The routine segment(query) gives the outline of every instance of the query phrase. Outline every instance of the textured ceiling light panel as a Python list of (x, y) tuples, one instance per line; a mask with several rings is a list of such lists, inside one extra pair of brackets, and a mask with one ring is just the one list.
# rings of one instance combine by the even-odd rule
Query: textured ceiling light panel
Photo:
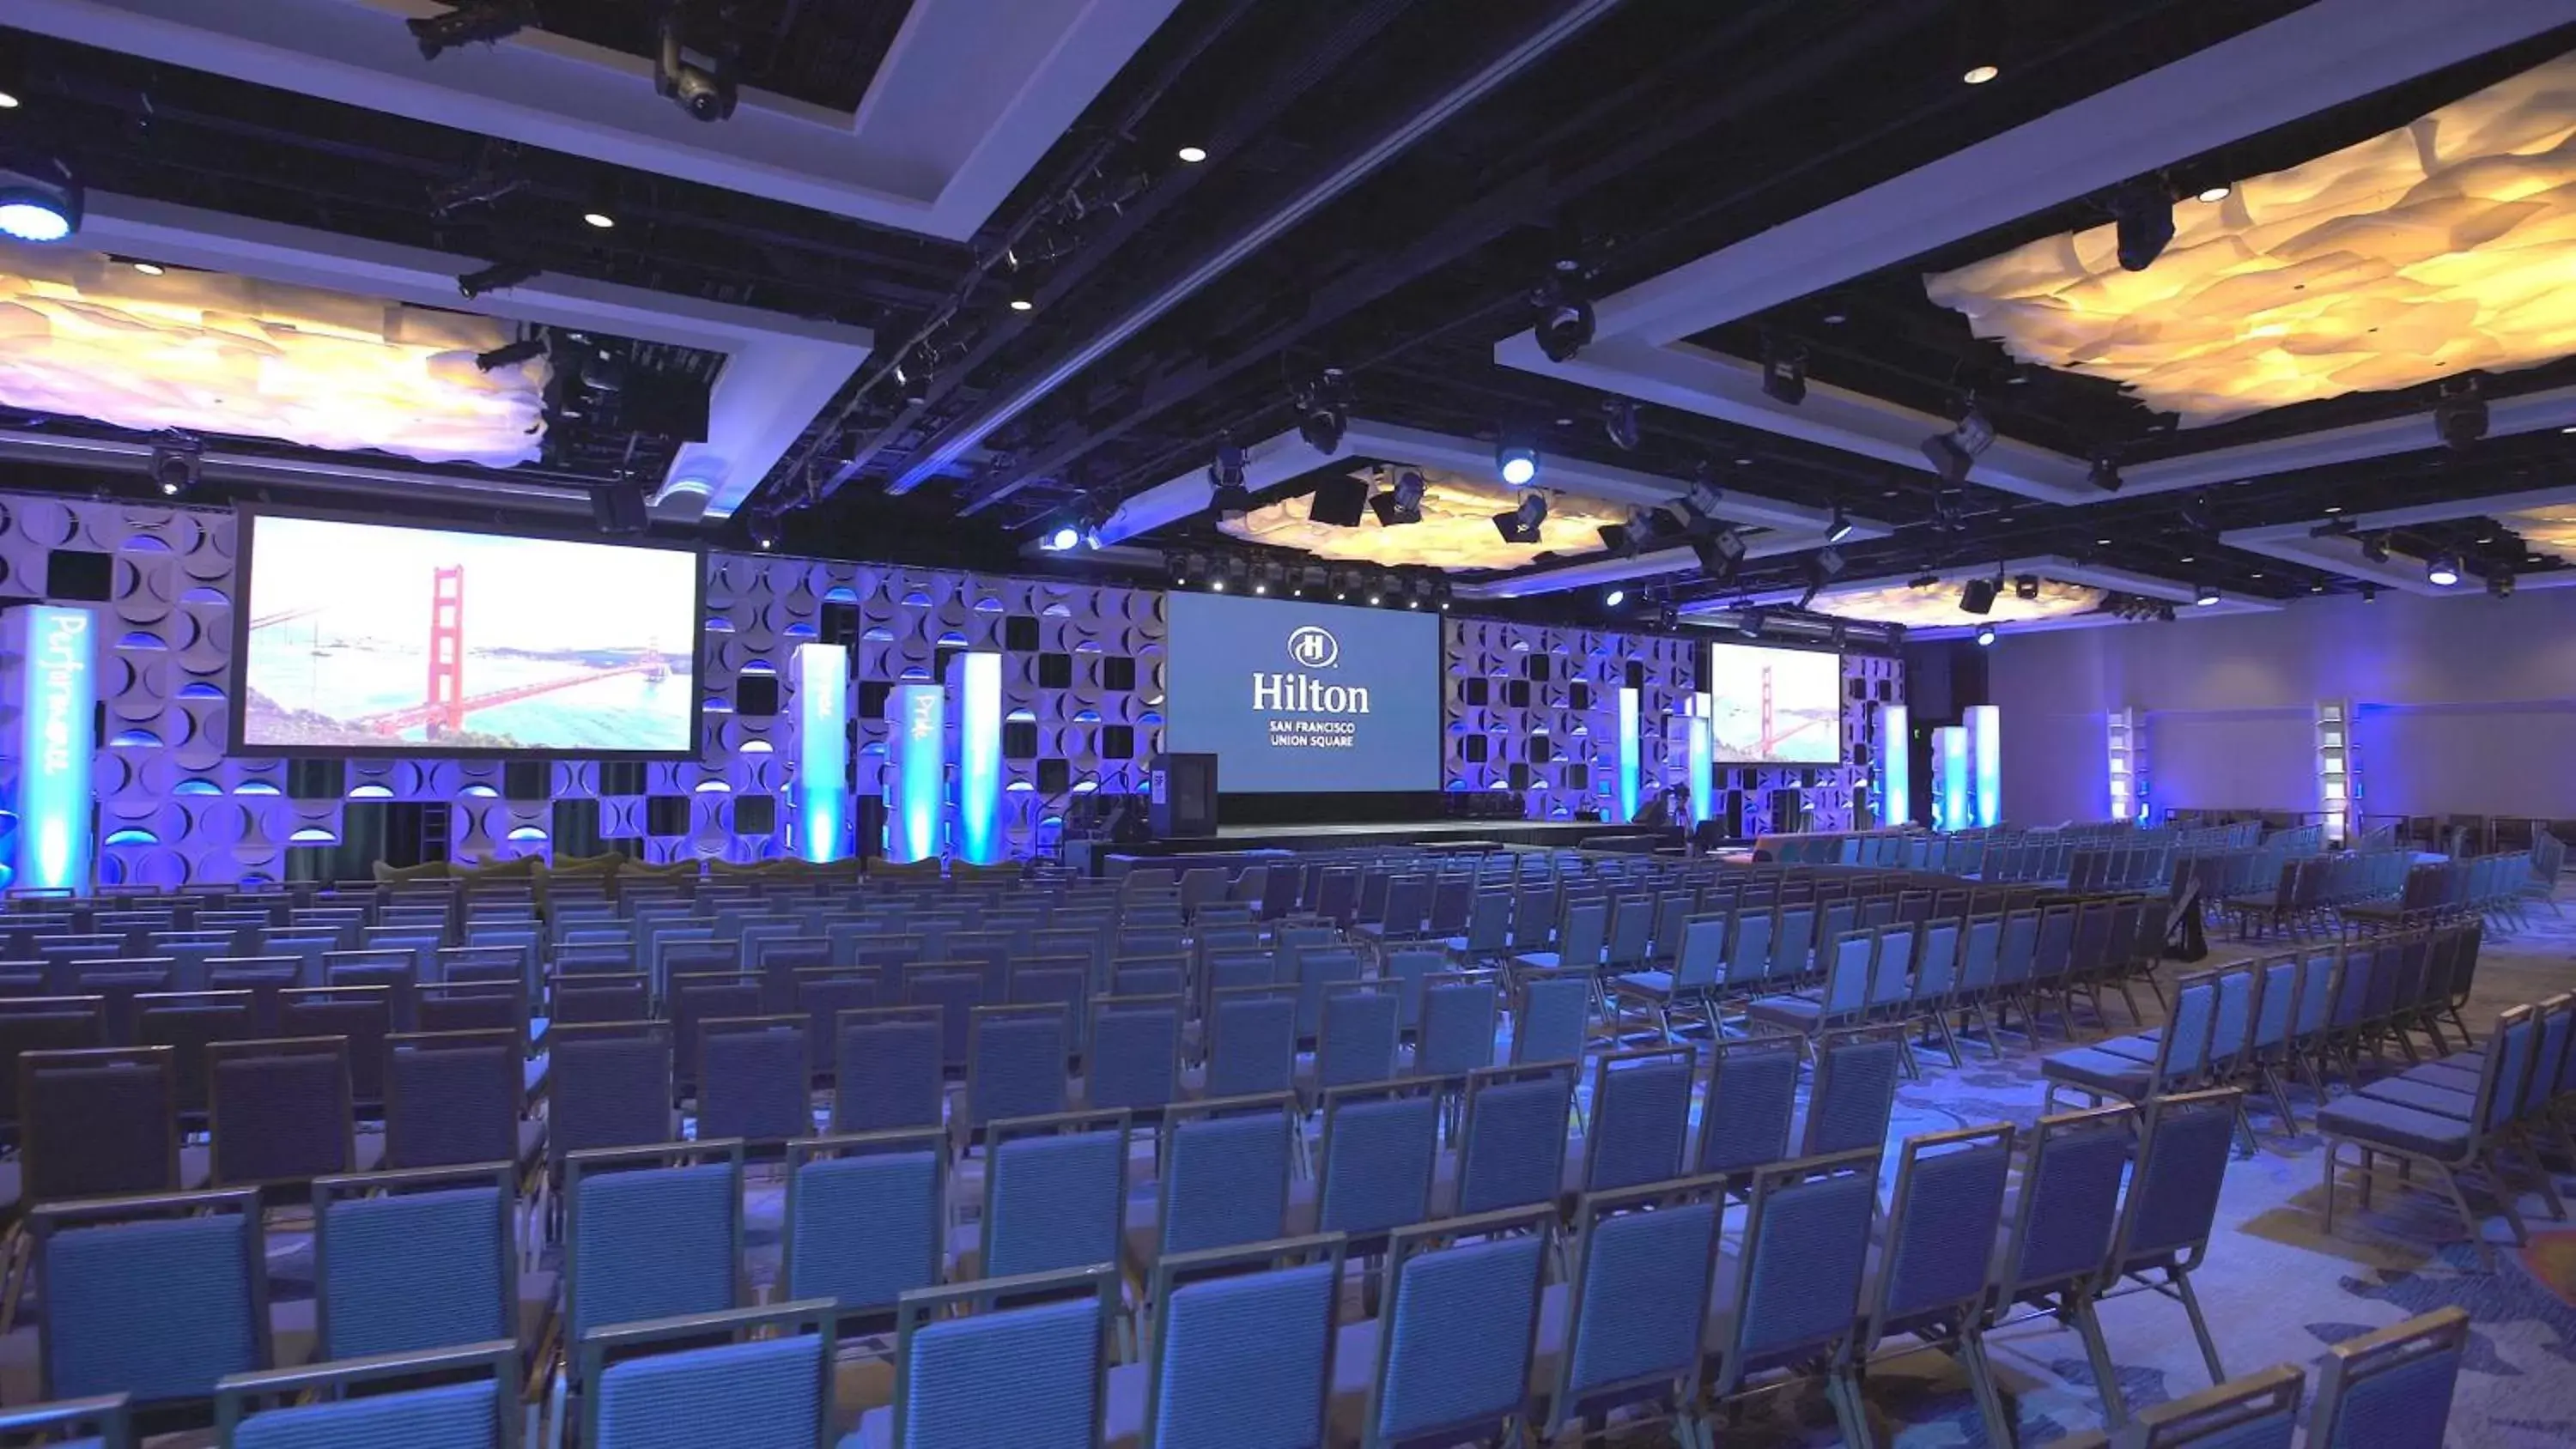
[(2497, 521), (2517, 535), (2531, 552), (2576, 563), (2576, 505), (2559, 505), (2500, 515)]
[(171, 269), (156, 277), (96, 254), (0, 244), (0, 405), (95, 419), (118, 427), (268, 437), (322, 449), (384, 451), (424, 461), (511, 465), (537, 458), (543, 434), (542, 397), (548, 369), (543, 359), (482, 372), (474, 357), (515, 340), (509, 322), (213, 273)]
[(1931, 300), (1965, 313), (1977, 335), (1997, 340), (2022, 361), (2115, 380), (2154, 410), (2178, 412), (2185, 426), (2213, 424), (2271, 408), (2350, 393), (2407, 387), (2477, 369), (2516, 369), (2576, 353), (2576, 70), (2575, 54), (2489, 87), (2396, 130), (2287, 170), (2239, 181), (2220, 202), (2176, 201), (2176, 237), (2148, 270), (2130, 274), (2117, 265), (2113, 225), (2046, 239), (1925, 280)]
[(2036, 600), (2021, 600), (2007, 582), (1986, 615), (1972, 615), (1960, 607), (1960, 587), (1964, 579), (1953, 577), (1929, 586), (1891, 585), (1830, 590), (1819, 595), (1812, 606), (1816, 611), (1845, 619), (1918, 628), (1969, 627), (1985, 622), (1998, 626), (2079, 615), (2095, 611), (2107, 597), (2103, 590), (2042, 579)]
[[(1521, 568), (1544, 552), (1566, 558), (1602, 550), (1599, 527), (1626, 522), (1626, 508), (1548, 489), (1549, 510), (1536, 544), (1515, 544), (1504, 541), (1492, 522), (1494, 514), (1511, 511), (1527, 492), (1422, 468), (1425, 485), (1421, 523), (1385, 527), (1369, 512), (1356, 529), (1313, 523), (1308, 516), (1310, 497), (1301, 496), (1266, 505), (1218, 525), (1227, 534), (1246, 541), (1301, 550), (1321, 559), (1464, 571)], [(1393, 486), (1394, 470), (1370, 469), (1357, 474), (1370, 480), (1372, 494)]]

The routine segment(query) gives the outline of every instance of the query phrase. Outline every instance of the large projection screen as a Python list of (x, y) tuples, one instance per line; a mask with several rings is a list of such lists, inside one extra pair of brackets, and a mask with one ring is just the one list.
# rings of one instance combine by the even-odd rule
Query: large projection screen
[(1215, 753), (1221, 793), (1415, 792), (1440, 789), (1441, 664), (1438, 615), (1190, 593), (1167, 594), (1166, 748), (1173, 753)]
[(232, 736), (236, 753), (269, 755), (410, 754), (446, 756), (516, 754), (683, 758), (698, 752), (696, 649), (702, 612), (700, 556), (693, 550), (608, 544), (245, 511), (241, 520), (239, 569), (247, 581), (237, 604)]
[(1713, 763), (1724, 765), (1830, 765), (1841, 763), (1841, 667), (1839, 654), (1822, 651), (1712, 643), (1706, 678), (1712, 706)]

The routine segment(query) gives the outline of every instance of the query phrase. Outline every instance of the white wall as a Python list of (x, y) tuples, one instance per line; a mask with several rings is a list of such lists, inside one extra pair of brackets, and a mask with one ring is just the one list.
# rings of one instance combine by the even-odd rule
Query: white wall
[(2350, 596), (2305, 600), (2272, 614), (2003, 636), (1991, 650), (1991, 694), (2004, 720), (2004, 787), (2008, 815), (2022, 821), (2101, 818), (2108, 810), (2104, 715), (2125, 706), (2144, 718), (2150, 798), (2154, 806), (2314, 809), (2313, 706), (2320, 699), (2351, 699), (2365, 813), (2464, 813), (2576, 818), (2576, 589), (2528, 591), (2506, 601), (2479, 596), (2436, 599), (2391, 593), (2368, 605)]

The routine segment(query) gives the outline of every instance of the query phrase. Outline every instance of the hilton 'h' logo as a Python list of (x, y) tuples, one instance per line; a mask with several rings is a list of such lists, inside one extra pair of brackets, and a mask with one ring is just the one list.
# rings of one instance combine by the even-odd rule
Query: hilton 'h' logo
[(1293, 629), (1287, 639), (1288, 652), (1293, 663), (1308, 668), (1326, 668), (1334, 666), (1338, 660), (1339, 646), (1336, 637), (1321, 626), (1307, 625)]

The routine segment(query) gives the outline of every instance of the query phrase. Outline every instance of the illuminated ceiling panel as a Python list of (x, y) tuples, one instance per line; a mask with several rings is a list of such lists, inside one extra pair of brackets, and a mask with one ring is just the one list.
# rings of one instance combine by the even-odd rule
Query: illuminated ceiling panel
[(2499, 515), (2498, 521), (2521, 538), (2531, 552), (2555, 557), (2563, 562), (2576, 563), (2576, 505), (2558, 505)]
[(548, 372), (542, 359), (483, 373), (474, 358), (514, 340), (513, 323), (217, 273), (179, 269), (152, 276), (93, 253), (0, 244), (0, 404), (92, 419), (122, 428), (269, 437), (324, 450), (377, 450), (425, 461), (507, 466), (537, 458), (543, 436), (542, 396)]
[(2001, 625), (2063, 618), (2095, 611), (2107, 597), (2105, 590), (2042, 579), (2036, 600), (2020, 600), (2008, 583), (2000, 592), (1988, 614), (1975, 616), (1960, 607), (1960, 580), (1952, 579), (1919, 588), (1906, 585), (1864, 586), (1821, 592), (1811, 607), (1819, 612), (1854, 621), (1901, 625), (1911, 628), (1972, 627), (1980, 622)]
[[(1218, 524), (1225, 533), (1245, 541), (1297, 549), (1321, 559), (1463, 571), (1520, 568), (1545, 553), (1564, 559), (1602, 550), (1599, 527), (1625, 522), (1627, 507), (1548, 490), (1549, 511), (1535, 544), (1504, 542), (1492, 517), (1515, 508), (1524, 492), (1431, 469), (1420, 469), (1426, 484), (1420, 523), (1386, 528), (1369, 512), (1356, 529), (1313, 523), (1308, 516), (1312, 497), (1299, 495)], [(1391, 475), (1373, 468), (1357, 474), (1371, 481), (1372, 492), (1384, 492)]]
[(2116, 262), (2114, 225), (2042, 240), (1925, 280), (1931, 300), (1959, 311), (2019, 360), (2114, 380), (2191, 427), (2345, 393), (2409, 387), (2472, 370), (2522, 368), (2576, 352), (2576, 150), (2576, 54), (2491, 86), (2398, 129), (2290, 169), (2240, 181), (2220, 202), (2176, 201), (2176, 237), (2146, 272), (2124, 272)]

